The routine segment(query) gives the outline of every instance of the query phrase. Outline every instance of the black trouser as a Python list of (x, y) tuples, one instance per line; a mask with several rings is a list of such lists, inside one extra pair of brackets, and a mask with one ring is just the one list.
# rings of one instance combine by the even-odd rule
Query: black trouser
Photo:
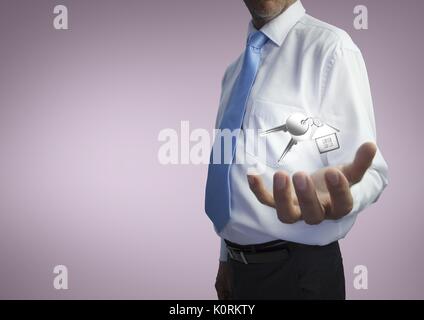
[(345, 283), (342, 259), (338, 241), (325, 246), (311, 246), (292, 243), (287, 244), (288, 253), (287, 257), (271, 263), (253, 264), (245, 264), (229, 258), (229, 263), (232, 274), (233, 298), (238, 300), (247, 299), (330, 299), (336, 300), (345, 299)]

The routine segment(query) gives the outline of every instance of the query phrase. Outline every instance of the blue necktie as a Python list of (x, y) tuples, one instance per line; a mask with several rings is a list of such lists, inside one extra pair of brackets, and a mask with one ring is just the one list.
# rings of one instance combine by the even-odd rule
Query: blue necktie
[[(229, 177), (231, 164), (234, 159), (237, 143), (237, 137), (230, 140), (232, 153), (230, 161), (224, 161), (225, 152), (223, 135), (217, 135), (212, 152), (208, 172), (206, 188), (205, 211), (214, 224), (217, 231), (220, 232), (225, 226), (230, 218), (231, 210), (231, 201)], [(241, 129), (246, 108), (246, 104), (259, 67), (262, 48), (269, 39), (262, 32), (257, 31), (250, 34), (248, 38), (242, 68), (234, 86), (226, 109), (222, 117), (219, 129), (233, 132)], [(215, 152), (218, 147), (220, 148), (220, 158), (217, 164), (213, 162)]]

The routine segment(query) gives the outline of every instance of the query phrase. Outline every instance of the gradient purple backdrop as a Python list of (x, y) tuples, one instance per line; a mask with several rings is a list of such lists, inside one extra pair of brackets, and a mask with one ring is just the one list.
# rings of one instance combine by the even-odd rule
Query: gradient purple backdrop
[[(201, 299), (216, 298), (213, 285), (218, 263), (219, 241), (203, 210), (204, 186), (207, 167), (190, 165), (162, 166), (157, 161), (158, 132), (164, 128), (179, 128), (181, 120), (189, 120), (191, 127), (212, 129), (218, 104), (221, 77), (226, 67), (243, 49), (249, 15), (241, 0), (120, 1), (102, 0), (42, 0), (34, 1), (0, 0), (0, 298), (80, 298)], [(374, 96), (379, 145), (390, 167), (390, 184), (378, 202), (360, 215), (354, 228), (342, 243), (348, 295), (351, 299), (424, 299), (423, 214), (421, 209), (422, 183), (422, 121), (424, 113), (421, 103), (423, 66), (422, 15), (424, 4), (422, 0), (397, 1), (393, 0), (302, 0), (309, 14), (347, 30), (362, 50), (366, 60)], [(57, 31), (52, 27), (53, 9), (58, 3), (68, 6), (70, 31)], [(53, 266), (64, 263), (69, 269), (69, 291), (58, 291), (53, 288)], [(353, 30), (353, 7), (363, 3), (369, 8), (369, 31)], [(360, 264), (367, 265), (369, 273), (369, 290), (359, 292), (353, 288), (353, 267)]]

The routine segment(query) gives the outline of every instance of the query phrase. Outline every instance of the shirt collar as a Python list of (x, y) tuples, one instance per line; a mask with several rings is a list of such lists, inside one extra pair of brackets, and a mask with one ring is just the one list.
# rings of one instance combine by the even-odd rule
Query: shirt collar
[[(296, 23), (304, 16), (306, 11), (302, 4), (300, 0), (298, 0), (294, 3), (281, 14), (263, 26), (260, 30), (273, 42), (278, 46), (281, 46), (289, 32)], [(248, 27), (248, 36), (253, 32), (258, 31), (250, 20)]]

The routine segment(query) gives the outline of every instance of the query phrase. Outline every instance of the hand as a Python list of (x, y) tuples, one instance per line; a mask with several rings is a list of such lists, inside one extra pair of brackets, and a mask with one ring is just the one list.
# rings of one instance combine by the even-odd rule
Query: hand
[(275, 173), (273, 183), (273, 194), (267, 191), (260, 176), (249, 175), (248, 178), (250, 188), (262, 204), (272, 207), (276, 209), (279, 220), (287, 224), (292, 224), (300, 220), (304, 220), (308, 224), (313, 225), (321, 223), (325, 219), (330, 219), (334, 220), (342, 218), (352, 210), (353, 206), (353, 201), (350, 187), (360, 181), (365, 173), (371, 165), (376, 153), (378, 147), (373, 143), (364, 143), (357, 151), (354, 161), (351, 164), (335, 167), (324, 168), (317, 171), (310, 176), (302, 172), (295, 173), (293, 176), (293, 183), (288, 175), (282, 171)]
[(217, 292), (218, 298), (220, 300), (230, 300), (232, 292), (231, 287), (231, 274), (230, 268), (227, 262), (222, 262), (222, 260), (219, 264), (219, 267), (216, 279), (215, 287)]

